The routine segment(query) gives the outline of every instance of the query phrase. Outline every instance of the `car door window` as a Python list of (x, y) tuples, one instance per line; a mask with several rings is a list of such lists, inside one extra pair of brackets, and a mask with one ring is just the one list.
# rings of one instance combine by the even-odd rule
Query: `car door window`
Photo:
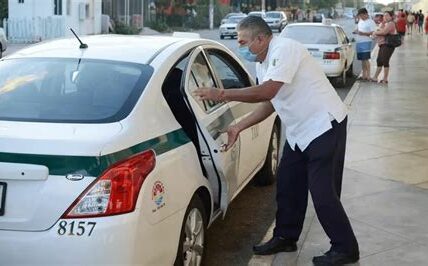
[[(189, 82), (189, 88), (190, 92), (191, 92), (198, 88), (207, 87), (217, 87), (214, 78), (202, 53), (199, 53), (195, 59), (191, 67), (191, 76)], [(195, 98), (199, 105), (204, 111), (209, 112), (223, 104), (218, 102), (212, 101), (201, 101)]]
[(348, 43), (346, 35), (341, 28), (337, 28), (338, 33), (341, 45), (342, 44), (346, 44)]
[(237, 88), (242, 88), (246, 87), (251, 86), (247, 73), (235, 62), (233, 58), (219, 50), (207, 50), (208, 58), (209, 58), (216, 73), (222, 84), (224, 89)]

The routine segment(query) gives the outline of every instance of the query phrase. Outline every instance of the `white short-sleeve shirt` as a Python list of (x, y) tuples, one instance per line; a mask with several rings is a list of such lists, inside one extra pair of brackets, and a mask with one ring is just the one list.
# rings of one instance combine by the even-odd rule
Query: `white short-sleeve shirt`
[[(357, 26), (358, 30), (358, 31), (366, 33), (373, 32), (375, 31), (377, 27), (375, 22), (371, 19), (369, 18), (365, 20), (360, 19)], [(356, 39), (358, 43), (359, 42), (372, 41), (372, 40), (369, 36), (361, 35), (356, 35)]]
[(296, 144), (301, 151), (305, 150), (313, 140), (327, 131), (332, 128), (331, 120), (335, 120), (339, 122), (344, 120), (347, 114), (347, 108), (341, 100), (324, 73), (321, 67), (302, 44), (290, 39), (281, 37), (273, 37), (270, 43), (267, 55), (265, 59), (262, 63), (257, 63), (256, 68), (257, 77), (260, 83), (270, 80), (283, 82), (283, 85), (271, 101), (275, 110), (286, 127), (286, 137), (290, 146), (294, 151)]

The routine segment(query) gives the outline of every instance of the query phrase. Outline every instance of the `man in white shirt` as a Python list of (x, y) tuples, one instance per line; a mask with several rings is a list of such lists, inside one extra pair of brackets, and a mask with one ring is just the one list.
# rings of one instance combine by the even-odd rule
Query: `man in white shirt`
[(371, 37), (370, 37), (376, 29), (376, 23), (369, 17), (368, 12), (366, 8), (359, 8), (357, 15), (359, 19), (357, 29), (352, 33), (357, 34), (356, 39), (356, 45), (357, 59), (362, 61), (362, 73), (361, 80), (371, 81), (370, 63), (371, 53), (373, 45), (373, 41)]
[(277, 204), (276, 225), (272, 239), (265, 243), (253, 247), (254, 253), (260, 255), (267, 255), (279, 252), (292, 252), (297, 250), (296, 243), (301, 233), (307, 207), (308, 189), (311, 193), (317, 215), (320, 222), (331, 241), (332, 247), (326, 254), (312, 258), (315, 265), (335, 265), (355, 262), (359, 260), (359, 251), (358, 244), (347, 216), (340, 201), (340, 197), (346, 138), (346, 129), (347, 117), (346, 108), (326, 77), (321, 67), (301, 44), (289, 39), (272, 36), (272, 31), (263, 19), (251, 16), (242, 20), (238, 26), (239, 54), (249, 61), (257, 62), (257, 78), (261, 85), (240, 89), (231, 89), (203, 88), (196, 90), (194, 94), (204, 100), (225, 101), (259, 102), (263, 103), (250, 115), (228, 129), (228, 143), (226, 149), (231, 147), (241, 131), (264, 120), (276, 111), (286, 128), (286, 143), (277, 176)]

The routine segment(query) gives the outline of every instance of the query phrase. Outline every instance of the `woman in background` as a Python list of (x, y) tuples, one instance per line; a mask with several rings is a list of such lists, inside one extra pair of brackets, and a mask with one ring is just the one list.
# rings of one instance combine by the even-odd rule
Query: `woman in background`
[(377, 68), (374, 76), (372, 80), (378, 82), (378, 77), (381, 72), (383, 67), (383, 79), (379, 82), (384, 84), (388, 84), (389, 66), (389, 62), (395, 48), (387, 46), (385, 40), (385, 36), (389, 34), (396, 34), (396, 28), (395, 24), (393, 20), (393, 15), (394, 15), (392, 11), (386, 11), (384, 14), (384, 20), (381, 25), (379, 29), (372, 34), (376, 37), (376, 41), (379, 47), (379, 50), (377, 60)]

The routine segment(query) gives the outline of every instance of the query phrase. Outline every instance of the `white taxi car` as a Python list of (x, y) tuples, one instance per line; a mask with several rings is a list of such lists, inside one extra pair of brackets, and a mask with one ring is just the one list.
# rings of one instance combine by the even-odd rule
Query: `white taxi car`
[(339, 86), (345, 86), (347, 78), (353, 76), (353, 63), (355, 51), (353, 43), (347, 36), (343, 29), (340, 25), (324, 22), (326, 23), (299, 23), (287, 25), (280, 36), (290, 38), (300, 42), (308, 49), (311, 54), (322, 66), (327, 77), (332, 78), (336, 78)]
[(225, 37), (229, 37), (232, 39), (236, 37), (237, 37), (237, 26), (240, 21), (246, 17), (246, 15), (240, 15), (238, 16), (232, 16), (227, 19), (224, 24), (220, 25), (219, 30), (220, 39), (224, 39)]
[(244, 118), (257, 105), (234, 102), (220, 102), (200, 101), (192, 96), (192, 91), (201, 86), (212, 86), (225, 88), (250, 86), (255, 83), (233, 53), (219, 43), (209, 40), (171, 37), (98, 35), (81, 38), (87, 47), (70, 38), (45, 42), (20, 51), (0, 61), (0, 265), (199, 265), (203, 259), (206, 229), (216, 218), (225, 214), (229, 203), (259, 171), (255, 181), (262, 184), (272, 183), (277, 165), (280, 124), (275, 114), (261, 123), (243, 131), (234, 146), (225, 152), (220, 149), (227, 140), (226, 128)]

